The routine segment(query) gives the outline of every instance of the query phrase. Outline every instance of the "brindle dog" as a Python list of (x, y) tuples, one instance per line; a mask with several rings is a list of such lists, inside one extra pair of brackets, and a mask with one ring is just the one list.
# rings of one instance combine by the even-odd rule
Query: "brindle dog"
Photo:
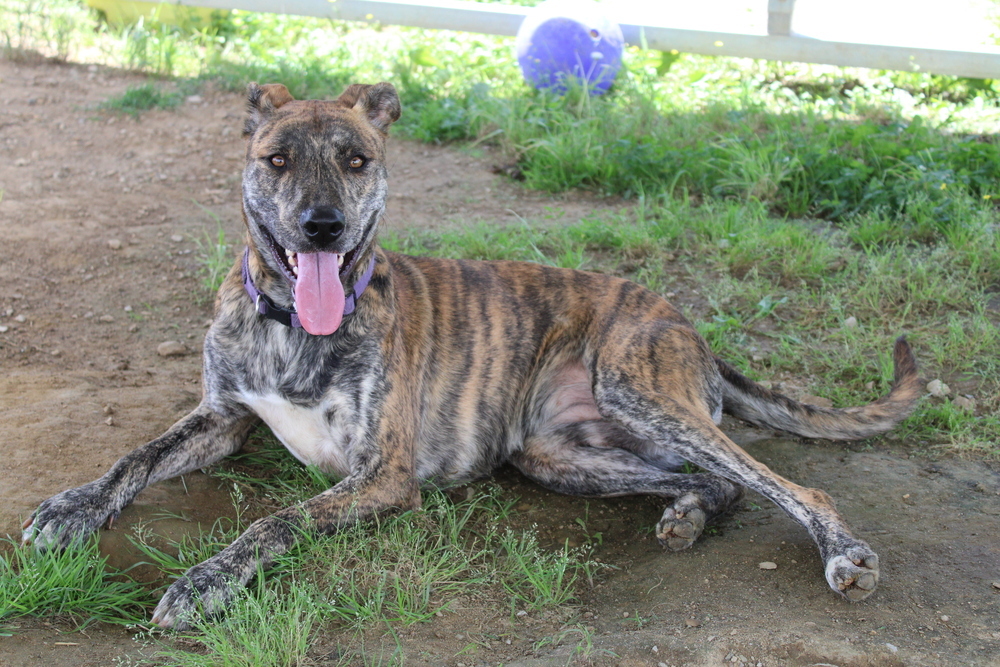
[[(863, 408), (827, 409), (801, 404), (753, 383), (717, 357), (686, 319), (660, 296), (630, 281), (603, 275), (518, 262), (483, 262), (409, 257), (381, 250), (375, 239), (387, 196), (386, 132), (400, 114), (399, 98), (391, 84), (352, 85), (335, 101), (295, 101), (283, 85), (250, 85), (243, 204), (249, 250), (222, 285), (204, 350), (204, 395), (200, 405), (161, 436), (122, 458), (100, 479), (45, 500), (25, 525), (25, 539), (43, 548), (62, 548), (109, 522), (147, 485), (207, 466), (239, 450), (256, 425), (263, 420), (296, 456), (342, 478), (335, 486), (305, 502), (260, 520), (217, 555), (192, 568), (166, 591), (152, 618), (161, 627), (185, 628), (199, 608), (211, 615), (224, 609), (234, 590), (290, 547), (301, 529), (325, 533), (392, 508), (417, 508), (422, 484), (456, 484), (483, 477), (507, 461), (543, 487), (588, 498), (650, 493), (671, 500), (655, 530), (661, 543), (674, 551), (691, 546), (709, 520), (740, 498), (743, 484), (766, 496), (805, 526), (818, 545), (830, 588), (852, 601), (864, 599), (877, 587), (878, 557), (866, 542), (854, 537), (825, 492), (788, 482), (745, 453), (717, 428), (722, 413), (807, 437), (855, 440), (884, 432), (910, 413), (921, 391), (914, 357), (905, 340), (895, 343), (895, 384), (889, 395)], [(708, 471), (694, 475), (675, 472), (685, 459)]]

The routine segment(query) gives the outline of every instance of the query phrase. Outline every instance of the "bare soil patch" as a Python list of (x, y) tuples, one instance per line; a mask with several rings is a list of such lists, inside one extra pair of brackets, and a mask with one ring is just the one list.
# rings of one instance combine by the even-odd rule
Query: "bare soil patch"
[[(173, 111), (150, 111), (137, 120), (95, 111), (97, 104), (144, 79), (116, 71), (83, 66), (0, 62), (0, 232), (4, 254), (0, 271), (0, 422), (5, 428), (0, 447), (0, 534), (19, 535), (20, 523), (40, 501), (58, 491), (90, 481), (132, 448), (158, 435), (197, 403), (200, 393), (200, 347), (211, 308), (199, 284), (196, 240), (215, 234), (215, 215), (234, 244), (239, 246), (242, 96), (209, 91)], [(993, 463), (912, 458), (904, 450), (790, 440), (729, 423), (728, 430), (777, 473), (830, 492), (849, 521), (881, 554), (884, 578), (879, 592), (868, 602), (852, 606), (827, 590), (815, 547), (801, 528), (760, 497), (750, 497), (687, 552), (666, 555), (650, 533), (663, 507), (643, 497), (597, 502), (553, 496), (505, 472), (500, 480), (549, 544), (582, 543), (587, 533), (602, 533), (595, 555), (610, 566), (576, 609), (510, 619), (509, 610), (456, 605), (453, 614), (400, 632), (410, 665), (563, 665), (571, 662), (616, 665), (1000, 665), (1000, 474)], [(574, 193), (558, 197), (529, 192), (492, 171), (500, 159), (485, 151), (468, 152), (393, 139), (389, 227), (430, 229), (480, 220), (496, 224), (570, 222), (623, 204)], [(100, 625), (79, 633), (46, 621), (25, 620), (12, 637), (0, 637), (0, 665), (109, 665), (117, 657), (148, 651), (127, 630)], [(191, 531), (231, 511), (228, 491), (207, 476), (193, 475), (150, 488), (102, 538), (102, 548), (121, 567), (137, 559), (122, 537), (132, 524), (161, 512), (184, 512), (192, 521), (157, 522), (161, 531)], [(587, 629), (594, 643), (589, 658), (572, 652), (581, 635), (568, 632), (561, 646), (540, 641), (559, 635), (566, 624)], [(314, 652), (316, 665), (335, 660), (336, 637), (329, 637)], [(180, 341), (188, 353), (170, 358), (156, 354), (164, 341)], [(771, 571), (757, 567), (764, 560), (778, 565)], [(458, 654), (474, 639), (476, 650)], [(488, 639), (503, 634), (511, 643)]]

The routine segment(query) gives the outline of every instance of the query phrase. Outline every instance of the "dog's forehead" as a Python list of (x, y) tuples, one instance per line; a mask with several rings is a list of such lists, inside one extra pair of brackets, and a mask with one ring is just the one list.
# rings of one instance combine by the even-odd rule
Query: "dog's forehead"
[(277, 109), (253, 137), (253, 146), (265, 150), (342, 151), (361, 151), (373, 156), (381, 153), (384, 147), (384, 139), (363, 114), (356, 110), (333, 101), (296, 101), (288, 103)]

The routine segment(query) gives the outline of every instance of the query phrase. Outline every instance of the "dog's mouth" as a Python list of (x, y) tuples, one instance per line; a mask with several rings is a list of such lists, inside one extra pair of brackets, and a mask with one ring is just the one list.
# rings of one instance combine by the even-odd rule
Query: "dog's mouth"
[(292, 284), (295, 306), (301, 325), (308, 333), (316, 335), (329, 335), (338, 329), (343, 318), (346, 301), (342, 278), (352, 268), (358, 248), (342, 253), (323, 252), (300, 253), (283, 248), (270, 232), (261, 226), (262, 235), (266, 240), (276, 263)]

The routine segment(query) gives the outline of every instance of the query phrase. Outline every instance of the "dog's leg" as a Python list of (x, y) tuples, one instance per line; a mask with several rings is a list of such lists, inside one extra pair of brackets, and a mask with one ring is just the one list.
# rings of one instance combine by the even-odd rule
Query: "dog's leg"
[(376, 460), (373, 465), (344, 479), (332, 488), (295, 507), (287, 508), (255, 522), (236, 540), (218, 554), (191, 568), (167, 590), (153, 613), (152, 622), (164, 628), (187, 629), (199, 612), (211, 618), (222, 612), (239, 588), (293, 545), (301, 531), (328, 534), (354, 522), (367, 519), (391, 508), (409, 508), (419, 504), (419, 490), (413, 477), (399, 474), (399, 468), (380, 465)]
[(101, 478), (79, 487), (62, 492), (44, 501), (23, 526), (23, 543), (33, 543), (39, 548), (64, 548), (74, 541), (84, 538), (106, 522), (110, 524), (127, 505), (148, 485), (204, 467), (238, 450), (243, 444), (258, 420), (253, 414), (238, 408), (226, 416), (209, 408), (203, 404), (171, 427), (165, 434), (124, 456)]
[[(660, 443), (669, 443), (670, 450), (711, 472), (751, 488), (766, 496), (807, 528), (819, 547), (825, 566), (826, 579), (833, 590), (855, 602), (868, 597), (876, 587), (878, 579), (878, 557), (866, 543), (854, 537), (827, 494), (820, 490), (801, 487), (779, 476), (751, 457), (723, 434), (712, 421), (708, 404), (699, 409), (662, 390), (672, 384), (662, 378), (643, 377), (636, 373), (625, 374), (612, 362), (606, 365), (596, 364), (595, 398), (601, 412), (617, 421), (638, 437)], [(687, 386), (675, 379), (672, 383), (687, 390), (681, 397), (693, 396), (699, 380), (686, 378)]]
[[(529, 478), (547, 488), (565, 494), (592, 497), (611, 497), (639, 494), (649, 494), (676, 499), (665, 511), (655, 531), (661, 544), (673, 550), (686, 549), (697, 539), (710, 519), (723, 512), (742, 496), (742, 487), (714, 474), (683, 474), (667, 471), (641, 458), (631, 451), (608, 442), (608, 436), (615, 437), (616, 426), (603, 422), (588, 421), (561, 425), (527, 438), (523, 449), (512, 457), (511, 462)], [(627, 439), (620, 439), (627, 448)]]
[[(254, 522), (241, 536), (218, 554), (191, 568), (167, 590), (154, 611), (152, 622), (165, 628), (186, 629), (199, 612), (210, 617), (221, 613), (239, 588), (291, 547), (302, 532), (330, 534), (345, 526), (392, 509), (409, 509), (420, 506), (419, 484), (415, 475), (414, 449), (415, 405), (419, 392), (399, 390), (390, 393), (382, 407), (378, 427), (373, 435), (351, 445), (354, 468), (350, 474), (330, 489), (304, 502)], [(405, 380), (398, 380), (397, 386), (405, 387)]]

